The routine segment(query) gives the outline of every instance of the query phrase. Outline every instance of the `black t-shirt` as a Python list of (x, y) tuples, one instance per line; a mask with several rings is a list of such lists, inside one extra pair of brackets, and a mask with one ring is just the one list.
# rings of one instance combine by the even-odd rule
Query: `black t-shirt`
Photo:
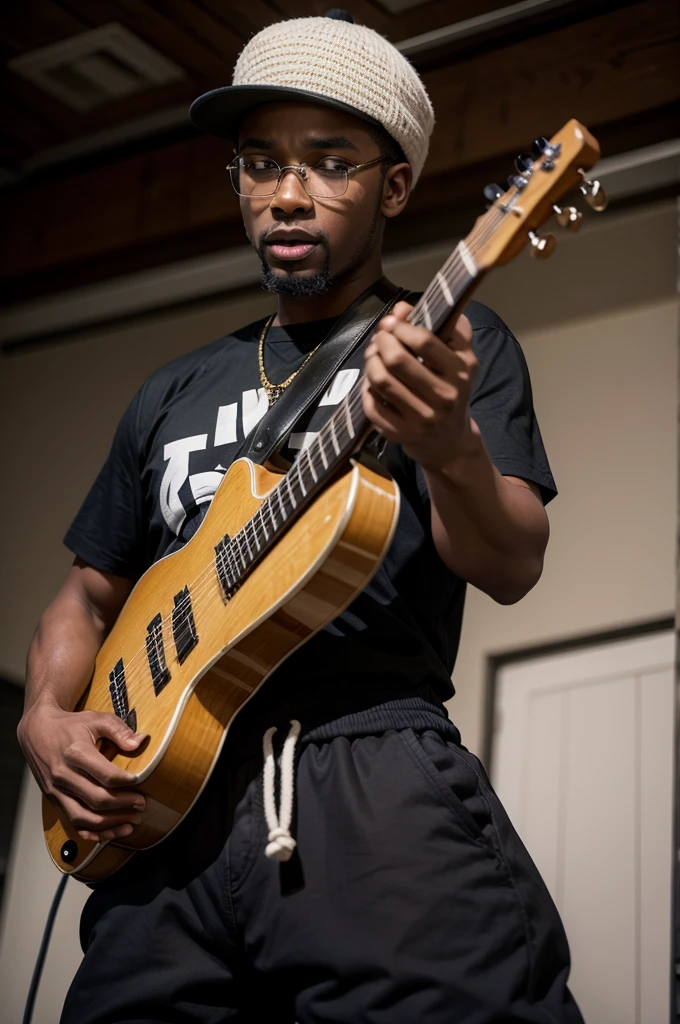
[[(98, 569), (136, 580), (153, 562), (186, 543), (196, 529), (241, 442), (267, 410), (267, 399), (258, 376), (258, 342), (265, 321), (260, 321), (163, 366), (149, 377), (128, 407), (115, 434), (110, 454), (64, 540), (70, 550)], [(459, 640), (466, 584), (443, 564), (431, 540), (429, 495), (421, 468), (395, 444), (387, 444), (381, 459), (401, 488), (401, 509), (394, 539), (376, 576), (349, 608), (284, 662), (264, 689), (294, 705), (317, 709), (316, 719), (357, 711), (404, 695), (447, 700), (453, 693), (451, 677)], [(538, 484), (545, 503), (556, 493), (534, 412), (529, 374), (519, 344), (503, 322), (487, 307), (472, 301), (465, 310), (473, 328), (473, 346), (480, 365), (472, 390), (471, 410), (492, 460), (501, 474), (518, 476)], [(334, 323), (329, 320), (268, 330), (264, 363), (269, 380), (285, 381)], [(285, 454), (291, 459), (321, 427), (360, 375), (363, 354), (354, 353), (339, 370), (317, 406), (292, 431)]]

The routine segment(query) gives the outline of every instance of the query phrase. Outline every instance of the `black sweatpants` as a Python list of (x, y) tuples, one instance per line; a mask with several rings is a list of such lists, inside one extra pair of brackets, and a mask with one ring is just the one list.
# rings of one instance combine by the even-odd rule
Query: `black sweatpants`
[[(65, 1002), (61, 1024), (295, 1024), (486, 1024), (517, 1021), (545, 1024), (583, 1024), (567, 985), (570, 953), (558, 913), (536, 869), (489, 784), (479, 761), (461, 746), (458, 732), (438, 708), (416, 698), (394, 702), (326, 724), (301, 737), (296, 758), (293, 833), (298, 846), (290, 862), (282, 864), (266, 859), (267, 829), (263, 810), (261, 756), (235, 762), (223, 757), (207, 788), (186, 821), (160, 846), (139, 856), (90, 897), (81, 921), (84, 959)], [(285, 737), (287, 721), (276, 736)]]

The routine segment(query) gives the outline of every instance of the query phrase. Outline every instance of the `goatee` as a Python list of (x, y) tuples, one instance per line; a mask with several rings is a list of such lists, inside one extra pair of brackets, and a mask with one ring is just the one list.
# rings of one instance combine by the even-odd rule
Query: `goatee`
[(269, 292), (294, 297), (304, 297), (324, 294), (330, 287), (332, 282), (329, 265), (328, 254), (323, 266), (313, 276), (299, 276), (289, 273), (279, 274), (274, 272), (261, 255), (262, 287)]

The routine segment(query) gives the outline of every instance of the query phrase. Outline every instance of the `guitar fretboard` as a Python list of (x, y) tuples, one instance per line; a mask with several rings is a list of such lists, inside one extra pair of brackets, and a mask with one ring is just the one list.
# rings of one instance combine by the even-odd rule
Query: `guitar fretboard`
[[(234, 537), (225, 537), (216, 548), (216, 564), (218, 576), (226, 599), (237, 589), (242, 579), (347, 459), (360, 448), (373, 428), (364, 413), (361, 399), (362, 383), (360, 377), (324, 426), (300, 452), (292, 466), (263, 502), (255, 514)], [(411, 323), (424, 326), (436, 333), (475, 281), (477, 270), (467, 244), (464, 240), (456, 248), (443, 266), (437, 273), (415, 306), (409, 318)]]

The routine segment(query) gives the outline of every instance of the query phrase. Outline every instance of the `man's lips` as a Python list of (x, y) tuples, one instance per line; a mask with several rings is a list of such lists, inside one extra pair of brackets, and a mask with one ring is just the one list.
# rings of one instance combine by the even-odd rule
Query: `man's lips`
[(265, 243), (274, 257), (279, 260), (298, 260), (303, 259), (310, 255), (318, 246), (318, 242), (305, 242), (299, 241), (287, 242), (275, 241)]

